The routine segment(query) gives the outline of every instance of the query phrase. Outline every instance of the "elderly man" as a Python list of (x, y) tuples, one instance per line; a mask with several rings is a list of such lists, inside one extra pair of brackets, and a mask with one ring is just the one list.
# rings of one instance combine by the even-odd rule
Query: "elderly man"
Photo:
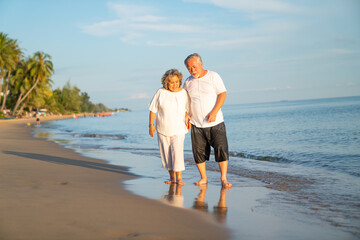
[(211, 147), (214, 148), (215, 161), (218, 162), (221, 174), (221, 183), (224, 188), (231, 188), (232, 184), (228, 183), (227, 178), (227, 171), (229, 155), (228, 152), (228, 145), (225, 126), (223, 116), (221, 109), (226, 97), (226, 89), (220, 76), (215, 72), (203, 69), (203, 64), (199, 54), (195, 53), (188, 56), (184, 62), (191, 76), (187, 78), (184, 84), (184, 89), (186, 89), (190, 97), (191, 102), (190, 113), (191, 119), (193, 126), (191, 132), (192, 146), (194, 158), (201, 177), (199, 181), (195, 182), (195, 185), (207, 184), (206, 166), (205, 162), (209, 160)]

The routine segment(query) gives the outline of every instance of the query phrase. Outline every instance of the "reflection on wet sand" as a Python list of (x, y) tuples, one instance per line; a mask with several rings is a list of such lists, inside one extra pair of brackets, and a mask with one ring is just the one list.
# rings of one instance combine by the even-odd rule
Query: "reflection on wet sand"
[(205, 197), (207, 188), (207, 185), (205, 184), (199, 186), (200, 190), (199, 194), (198, 195), (195, 199), (193, 206), (193, 208), (204, 212), (208, 212), (208, 205), (205, 201)]
[[(224, 188), (220, 188), (220, 195), (219, 200), (217, 204), (213, 206), (213, 212), (209, 211), (209, 207), (207, 202), (205, 201), (206, 193), (208, 187), (206, 184), (199, 186), (200, 191), (195, 198), (192, 208), (204, 212), (209, 213), (214, 215), (215, 219), (221, 223), (226, 223), (227, 212), (228, 210), (226, 200), (226, 194), (228, 189)], [(175, 183), (169, 184), (168, 194), (162, 195), (161, 199), (167, 203), (177, 207), (184, 207), (184, 198), (182, 195), (182, 186)]]
[(184, 197), (181, 195), (182, 185), (174, 183), (170, 183), (172, 184), (169, 184), (169, 190), (167, 195), (163, 195), (162, 198), (172, 205), (178, 207), (183, 207), (184, 201)]
[[(225, 224), (227, 212), (228, 209), (226, 203), (226, 193), (227, 189), (225, 188), (221, 188), (220, 193), (220, 197), (218, 203), (218, 204), (213, 207), (213, 214), (218, 221)], [(208, 204), (205, 202), (205, 198), (207, 189), (207, 185), (200, 185), (199, 188), (200, 188), (200, 192), (199, 193), (195, 199), (193, 206), (193, 208), (204, 212), (209, 212), (208, 208)]]

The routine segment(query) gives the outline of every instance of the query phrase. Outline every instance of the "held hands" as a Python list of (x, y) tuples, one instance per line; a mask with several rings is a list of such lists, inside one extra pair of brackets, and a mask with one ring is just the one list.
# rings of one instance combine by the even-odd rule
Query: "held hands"
[(191, 123), (190, 120), (191, 122), (191, 118), (186, 112), (185, 114), (185, 124), (187, 128), (188, 132), (191, 128)]
[(190, 131), (192, 125), (190, 121), (189, 120), (186, 124), (187, 130)]

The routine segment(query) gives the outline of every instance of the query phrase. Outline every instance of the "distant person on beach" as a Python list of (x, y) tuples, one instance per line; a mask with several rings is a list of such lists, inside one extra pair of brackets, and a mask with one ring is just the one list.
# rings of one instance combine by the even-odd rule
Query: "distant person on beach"
[(185, 169), (183, 148), (184, 144), (185, 135), (191, 127), (187, 113), (189, 105), (188, 93), (181, 87), (183, 75), (176, 69), (170, 69), (162, 76), (162, 83), (163, 87), (158, 90), (151, 101), (149, 109), (150, 110), (149, 119), (149, 134), (152, 138), (154, 136), (155, 128), (154, 121), (156, 115), (156, 129), (158, 138), (158, 142), (163, 168), (167, 169), (171, 180), (164, 182), (168, 184), (176, 183), (180, 185), (186, 185), (182, 180), (182, 173)]
[(40, 115), (38, 111), (36, 114), (36, 124), (39, 125), (40, 125)]
[(187, 78), (184, 84), (184, 88), (188, 93), (190, 97), (190, 114), (192, 125), (191, 134), (193, 154), (197, 167), (202, 178), (194, 184), (197, 185), (207, 184), (206, 166), (205, 162), (210, 158), (211, 147), (214, 148), (215, 161), (218, 162), (221, 174), (221, 179), (222, 187), (227, 188), (231, 188), (232, 184), (227, 181), (227, 172), (229, 156), (228, 151), (228, 145), (225, 125), (221, 109), (226, 97), (226, 88), (220, 76), (215, 72), (203, 69), (203, 65), (202, 60), (199, 54), (195, 53), (188, 56), (184, 62), (191, 76)]

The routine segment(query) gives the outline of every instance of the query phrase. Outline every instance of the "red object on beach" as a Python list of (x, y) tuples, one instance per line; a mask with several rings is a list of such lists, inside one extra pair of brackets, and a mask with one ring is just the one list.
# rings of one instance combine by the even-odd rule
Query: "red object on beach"
[(113, 112), (102, 112), (104, 113), (99, 113), (95, 116), (100, 117), (104, 117), (109, 116), (113, 114)]

